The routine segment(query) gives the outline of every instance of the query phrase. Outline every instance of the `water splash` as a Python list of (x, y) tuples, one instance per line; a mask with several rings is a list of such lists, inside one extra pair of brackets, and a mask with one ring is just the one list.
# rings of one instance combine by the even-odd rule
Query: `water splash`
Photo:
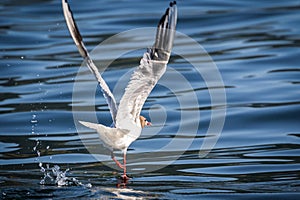
[[(33, 151), (36, 152), (37, 156), (35, 160), (39, 163), (38, 165), (40, 169), (40, 170), (43, 174), (42, 180), (40, 182), (41, 185), (56, 185), (60, 187), (61, 186), (83, 186), (89, 188), (93, 187), (90, 183), (86, 184), (84, 184), (77, 180), (76, 178), (72, 177), (68, 177), (67, 174), (69, 171), (68, 167), (65, 171), (64, 171), (60, 169), (60, 166), (56, 165), (52, 166), (51, 168), (49, 163), (46, 163), (44, 168), (42, 161), (41, 163), (40, 159), (41, 155), (41, 151), (39, 149), (40, 144), (41, 146), (41, 142), (37, 139), (36, 138), (36, 143), (34, 147), (33, 146)], [(36, 115), (34, 114), (33, 114), (30, 122), (31, 124), (31, 134), (38, 135), (40, 134), (35, 130), (38, 124), (38, 120)], [(46, 150), (50, 150), (50, 146), (46, 146)], [(52, 160), (52, 156), (50, 156), (49, 159)]]
[(44, 168), (42, 163), (40, 162), (39, 164), (40, 170), (44, 175), (44, 176), (40, 182), (41, 185), (46, 185), (51, 184), (54, 180), (50, 173), (50, 169), (49, 164), (46, 164), (46, 168)]
[(50, 164), (46, 164), (46, 168), (43, 167), (42, 164), (40, 166), (44, 175), (43, 179), (40, 182), (40, 184), (45, 185), (56, 185), (60, 187), (61, 186), (83, 186), (89, 188), (93, 187), (92, 186), (90, 183), (86, 184), (84, 184), (77, 180), (76, 178), (72, 177), (68, 177), (67, 174), (69, 171), (68, 167), (65, 171), (61, 170), (59, 166), (58, 165), (54, 165), (51, 169), (49, 165)]

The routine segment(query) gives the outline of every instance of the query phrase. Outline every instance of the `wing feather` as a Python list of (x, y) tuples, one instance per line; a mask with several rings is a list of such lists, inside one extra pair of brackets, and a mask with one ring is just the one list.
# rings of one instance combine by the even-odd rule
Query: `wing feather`
[(156, 39), (153, 47), (148, 49), (141, 60), (139, 65), (132, 75), (128, 85), (125, 90), (124, 94), (120, 101), (119, 108), (116, 119), (116, 127), (121, 127), (126, 126), (126, 123), (128, 123), (128, 118), (134, 121), (135, 124), (140, 125), (139, 116), (143, 106), (147, 98), (154, 87), (160, 78), (166, 71), (166, 66), (169, 60), (170, 54), (172, 48), (175, 32), (177, 18), (177, 14), (176, 1), (170, 3), (170, 6), (162, 17), (159, 23), (157, 28)]
[(83, 42), (82, 37), (78, 29), (74, 19), (73, 16), (72, 12), (68, 3), (67, 0), (62, 0), (62, 5), (65, 18), (68, 28), (73, 39), (81, 55), (85, 60), (87, 64), (88, 67), (93, 74), (96, 78), (99, 84), (109, 107), (112, 118), (114, 124), (116, 124), (117, 106), (115, 99), (111, 91), (99, 72), (98, 69), (90, 57), (88, 52)]

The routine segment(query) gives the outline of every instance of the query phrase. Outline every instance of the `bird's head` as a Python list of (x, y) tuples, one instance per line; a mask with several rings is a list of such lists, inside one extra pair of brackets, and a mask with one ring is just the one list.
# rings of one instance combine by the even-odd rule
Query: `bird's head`
[(141, 127), (144, 128), (146, 126), (151, 126), (152, 125), (150, 121), (149, 123), (146, 118), (142, 116), (138, 117), (140, 118)]

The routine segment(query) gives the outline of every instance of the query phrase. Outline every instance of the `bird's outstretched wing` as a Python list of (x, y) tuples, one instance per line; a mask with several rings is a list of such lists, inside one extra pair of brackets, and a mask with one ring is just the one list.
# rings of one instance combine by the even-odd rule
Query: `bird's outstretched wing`
[(72, 12), (68, 3), (67, 0), (62, 0), (62, 3), (63, 11), (68, 28), (73, 39), (81, 55), (85, 60), (87, 64), (87, 65), (92, 72), (93, 74), (96, 78), (100, 86), (104, 96), (105, 97), (108, 104), (113, 121), (114, 125), (116, 121), (117, 109), (117, 105), (114, 96), (99, 72), (98, 69), (90, 57), (88, 52), (83, 42), (82, 37), (78, 29), (74, 19), (73, 16)]
[(133, 73), (131, 77), (130, 81), (120, 102), (116, 119), (116, 127), (126, 127), (128, 123), (128, 119), (133, 120), (135, 124), (140, 124), (139, 117), (142, 108), (148, 96), (160, 78), (166, 70), (166, 66), (169, 60), (174, 39), (177, 20), (177, 12), (176, 1), (171, 2), (165, 13), (158, 24), (155, 43), (152, 48), (149, 48), (147, 52), (143, 56), (138, 67)]

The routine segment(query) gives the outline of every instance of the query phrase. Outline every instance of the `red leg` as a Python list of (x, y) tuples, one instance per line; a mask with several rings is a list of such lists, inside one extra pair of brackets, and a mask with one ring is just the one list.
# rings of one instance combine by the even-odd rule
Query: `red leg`
[(130, 180), (129, 179), (126, 174), (126, 152), (124, 152), (123, 159), (123, 177), (124, 181)]
[(113, 161), (117, 164), (117, 166), (123, 169), (123, 176), (122, 176), (124, 183), (128, 183), (127, 182), (129, 179), (126, 174), (126, 152), (124, 152), (123, 159), (123, 165), (116, 159), (113, 152), (111, 152), (111, 157)]
[(125, 178), (126, 176), (126, 153), (124, 153), (123, 158), (123, 167), (124, 167), (123, 169), (124, 171), (123, 170), (124, 174), (123, 172)]
[(111, 156), (112, 160), (117, 164), (117, 166), (123, 169), (124, 169), (124, 167), (115, 157), (113, 152), (112, 151)]

